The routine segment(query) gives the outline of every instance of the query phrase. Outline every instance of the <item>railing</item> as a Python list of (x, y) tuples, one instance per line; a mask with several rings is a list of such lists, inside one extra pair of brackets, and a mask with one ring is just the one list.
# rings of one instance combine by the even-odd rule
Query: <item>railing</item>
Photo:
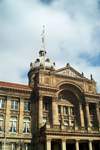
[(71, 128), (71, 126), (59, 125), (53, 125), (53, 126), (49, 124), (45, 124), (43, 128), (42, 126), (42, 130), (48, 131), (59, 132), (72, 133), (81, 133), (82, 134), (87, 133), (91, 133), (95, 134), (96, 133), (100, 134), (100, 132), (98, 128), (92, 129), (91, 127), (90, 130), (87, 129), (83, 127), (72, 126)]

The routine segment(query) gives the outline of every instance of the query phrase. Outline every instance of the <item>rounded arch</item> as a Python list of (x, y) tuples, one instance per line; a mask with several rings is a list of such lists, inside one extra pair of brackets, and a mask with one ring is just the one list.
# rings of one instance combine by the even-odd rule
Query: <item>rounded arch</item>
[[(58, 99), (58, 104), (61, 105), (63, 111), (65, 111), (65, 107), (67, 112), (68, 109), (68, 115), (71, 117), (71, 119), (72, 121), (74, 117), (74, 125), (76, 124), (76, 126), (80, 126), (81, 122), (80, 121), (80, 112), (79, 114), (80, 108), (80, 104), (81, 102), (83, 108), (84, 100), (84, 94), (83, 90), (80, 86), (76, 84), (71, 82), (72, 83), (68, 82), (60, 82), (62, 83), (58, 84), (58, 89), (59, 89), (57, 93), (56, 92)], [(71, 114), (73, 117), (70, 116)]]
[(76, 97), (78, 101), (82, 102), (84, 98), (84, 92), (82, 88), (80, 86), (73, 82), (68, 82), (64, 81), (62, 82), (61, 82), (57, 85), (58, 89), (58, 93), (57, 91), (56, 95), (58, 98), (59, 100), (59, 94), (63, 92), (64, 91), (66, 91), (68, 93), (69, 92), (70, 93), (71, 92), (74, 96), (75, 94), (75, 98)]
[(83, 94), (84, 90), (80, 87), (82, 86), (80, 86), (76, 83), (73, 81), (69, 81), (71, 82), (64, 80), (66, 81), (62, 81), (56, 85), (58, 89), (63, 85), (72, 85), (79, 89)]

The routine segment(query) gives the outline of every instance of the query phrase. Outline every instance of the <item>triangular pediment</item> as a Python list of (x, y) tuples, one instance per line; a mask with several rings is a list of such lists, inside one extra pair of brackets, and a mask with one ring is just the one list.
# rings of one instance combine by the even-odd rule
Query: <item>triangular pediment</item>
[(59, 69), (55, 71), (55, 74), (67, 76), (77, 78), (82, 78), (83, 76), (83, 74), (81, 74), (69, 65), (66, 66), (66, 67)]

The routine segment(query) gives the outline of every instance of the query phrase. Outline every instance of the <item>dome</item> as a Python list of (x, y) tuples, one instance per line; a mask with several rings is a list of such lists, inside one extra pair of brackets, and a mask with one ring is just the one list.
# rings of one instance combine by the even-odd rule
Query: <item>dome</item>
[(39, 51), (39, 57), (34, 61), (36, 62), (32, 62), (30, 65), (31, 69), (40, 68), (42, 67), (46, 69), (54, 69), (55, 67), (55, 62), (51, 62), (53, 61), (51, 59), (46, 57), (46, 51), (42, 50)]

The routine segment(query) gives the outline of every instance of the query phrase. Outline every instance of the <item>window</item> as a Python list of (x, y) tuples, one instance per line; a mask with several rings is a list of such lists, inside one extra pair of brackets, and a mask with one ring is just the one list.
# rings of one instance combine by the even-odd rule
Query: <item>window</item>
[(2, 116), (0, 116), (0, 131), (1, 133), (4, 129), (4, 117)]
[(68, 114), (68, 107), (64, 106), (63, 109), (63, 114), (66, 115)]
[(12, 100), (11, 103), (11, 109), (16, 110), (18, 110), (18, 101), (14, 100)]
[(68, 119), (64, 119), (64, 125), (67, 126), (69, 125), (69, 120)]
[(43, 109), (46, 111), (50, 110), (49, 109), (49, 105), (47, 101), (43, 101)]
[(62, 106), (58, 105), (58, 113), (61, 114), (61, 107)]
[(4, 99), (0, 99), (0, 108), (4, 108)]
[(29, 150), (30, 148), (30, 144), (29, 143), (25, 143), (24, 146), (24, 150)]
[(28, 118), (24, 118), (24, 127), (23, 132), (25, 133), (29, 133), (30, 131), (30, 118), (26, 117)]
[(73, 107), (69, 107), (69, 115), (74, 115), (74, 111)]
[(16, 143), (11, 143), (11, 150), (16, 150)]
[(46, 111), (50, 111), (51, 107), (51, 99), (53, 98), (46, 96), (44, 96), (43, 99), (43, 110)]
[[(61, 124), (62, 120), (65, 126), (69, 126), (73, 127), (75, 123), (74, 120), (75, 119), (74, 116), (74, 107), (70, 106), (65, 106), (61, 105), (63, 106), (59, 105), (58, 106), (58, 113), (60, 113), (63, 117), (59, 119), (61, 119), (60, 122)], [(61, 111), (62, 108), (62, 113)]]
[(17, 132), (17, 117), (11, 117), (10, 122), (10, 132)]
[(45, 125), (48, 121), (48, 120), (47, 116), (43, 116), (43, 124)]
[(73, 117), (69, 117), (69, 124), (72, 128), (74, 125), (74, 118)]
[(26, 112), (30, 111), (30, 103), (29, 102), (25, 102), (24, 105), (24, 111)]

